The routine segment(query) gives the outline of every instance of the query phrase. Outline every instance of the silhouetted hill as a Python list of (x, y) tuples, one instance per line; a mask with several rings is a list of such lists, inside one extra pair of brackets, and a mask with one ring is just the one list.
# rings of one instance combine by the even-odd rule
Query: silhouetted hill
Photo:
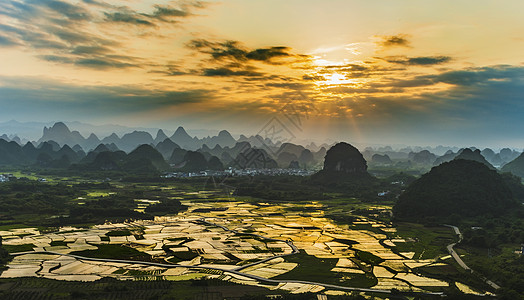
[(277, 162), (269, 156), (267, 152), (263, 149), (253, 148), (247, 148), (247, 149), (239, 153), (231, 163), (232, 167), (241, 169), (258, 168), (258, 169), (265, 168), (269, 169), (272, 168), (277, 168), (278, 166)]
[(304, 147), (300, 145), (296, 145), (291, 143), (283, 143), (278, 150), (277, 153), (281, 153), (285, 152), (293, 154), (297, 157), (299, 157), (304, 149)]
[(524, 178), (524, 153), (521, 153), (520, 156), (519, 156), (512, 161), (503, 166), (501, 170), (503, 172), (509, 172), (513, 174), (522, 178)]
[(308, 149), (304, 149), (301, 153), (298, 159), (298, 162), (301, 167), (305, 168), (309, 168), (317, 164), (317, 162), (314, 157), (314, 154)]
[(483, 214), (501, 214), (517, 204), (515, 197), (508, 184), (500, 174), (477, 161), (458, 159), (433, 167), (430, 171), (414, 182), (401, 194), (394, 208), (394, 216), (402, 220), (406, 220), (424, 222), (428, 221), (428, 217), (437, 218), (438, 222), (446, 222), (446, 218), (455, 215), (464, 217), (477, 216)]
[(173, 150), (180, 147), (170, 139), (168, 138), (167, 138), (157, 144), (155, 148), (157, 151), (161, 153), (165, 160), (169, 160), (173, 152)]
[(276, 160), (278, 164), (281, 168), (287, 168), (293, 160), (294, 161), (298, 161), (298, 157), (294, 153), (284, 152), (280, 152)]
[(188, 151), (184, 149), (179, 148), (175, 148), (172, 153), (171, 156), (168, 161), (171, 164), (177, 165), (182, 163), (184, 162), (184, 158)]
[(128, 155), (125, 163), (126, 169), (135, 169), (137, 166), (141, 168), (147, 166), (147, 162), (150, 162), (153, 167), (158, 171), (164, 171), (170, 168), (160, 153), (150, 145), (144, 144), (138, 147), (130, 153)]
[(331, 147), (327, 152), (325, 156), (323, 169), (310, 177), (310, 184), (313, 186), (318, 186), (343, 192), (351, 195), (355, 197), (363, 197), (368, 198), (376, 197), (376, 193), (371, 187), (376, 184), (378, 180), (367, 172), (367, 163), (363, 156), (358, 149), (347, 143), (341, 142)]
[(330, 148), (327, 152), (325, 157), (323, 171), (328, 172), (339, 172), (349, 174), (353, 174), (357, 175), (360, 174), (367, 173), (367, 163), (358, 149), (347, 143), (341, 142)]
[(215, 170), (220, 171), (224, 170), (224, 165), (218, 157), (214, 156), (212, 156), (208, 161), (208, 169), (211, 170)]
[(89, 170), (104, 171), (110, 171), (121, 170), (123, 164), (126, 157), (126, 153), (122, 151), (110, 152), (112, 151), (104, 151), (100, 152), (97, 152), (95, 157), (93, 161), (86, 166), (82, 166), (81, 168), (85, 168)]
[(367, 172), (367, 162), (357, 148), (345, 142), (341, 142), (336, 144), (327, 151), (324, 161), (324, 166), (322, 170), (311, 176), (311, 178), (314, 182), (323, 183), (328, 185), (342, 183), (340, 182), (360, 181), (367, 181), (373, 177)]
[(22, 164), (26, 161), (26, 157), (23, 152), (19, 144), (13, 141), (8, 142), (4, 139), (0, 139), (0, 165), (15, 165)]
[(193, 172), (205, 170), (208, 168), (208, 164), (206, 159), (202, 153), (195, 151), (188, 151), (185, 155), (183, 160), (181, 170), (189, 172)]

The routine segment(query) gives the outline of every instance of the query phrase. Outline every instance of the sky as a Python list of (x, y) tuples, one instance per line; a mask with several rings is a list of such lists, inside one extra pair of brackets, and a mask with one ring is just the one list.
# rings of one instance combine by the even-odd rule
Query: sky
[(179, 126), (191, 129), (227, 130), (237, 134), (257, 134), (284, 142), (308, 139), (318, 141), (341, 141), (376, 144), (437, 145), (524, 148), (524, 37), (524, 1), (460, 0), (361, 0), (248, 0), (197, 1), (83, 0), (1, 0), (0, 5), (0, 121), (79, 121), (94, 124), (118, 124), (127, 126), (158, 127), (173, 130)]

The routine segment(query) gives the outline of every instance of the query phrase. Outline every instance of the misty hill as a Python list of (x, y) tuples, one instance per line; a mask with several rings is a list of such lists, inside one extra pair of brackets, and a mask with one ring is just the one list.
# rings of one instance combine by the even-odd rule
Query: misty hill
[(373, 163), (380, 164), (388, 165), (393, 163), (390, 157), (386, 154), (383, 155), (379, 154), (374, 154), (371, 160)]
[(437, 157), (433, 164), (435, 166), (437, 166), (445, 162), (448, 162), (454, 159), (460, 153), (456, 153), (451, 150), (448, 150), (444, 155)]
[(67, 144), (72, 146), (76, 144), (84, 145), (86, 139), (77, 131), (70, 131), (68, 127), (62, 122), (57, 122), (51, 128), (45, 127), (43, 129), (43, 134), (41, 138), (36, 142), (39, 144), (43, 142), (49, 141), (53, 141), (61, 145)]
[(223, 130), (219, 132), (217, 136), (202, 138), (201, 143), (206, 145), (212, 148), (216, 146), (216, 145), (220, 145), (222, 147), (231, 147), (235, 145), (237, 141), (236, 141), (228, 131), (224, 130)]
[(194, 138), (189, 135), (184, 128), (180, 126), (177, 129), (174, 133), (170, 138), (172, 141), (184, 149), (189, 150), (194, 150), (198, 149), (201, 145), (201, 142), (195, 136)]
[[(89, 150), (94, 148), (101, 143), (101, 140), (93, 133), (91, 133), (88, 138), (84, 141), (82, 145), (79, 145), (84, 149)], [(69, 145), (71, 144), (65, 143)], [(75, 144), (78, 145), (80, 144)]]
[(277, 163), (264, 149), (252, 148), (246, 148), (245, 150), (239, 153), (231, 163), (231, 166), (235, 168), (244, 169), (257, 168), (259, 169), (264, 168), (269, 169), (278, 167)]
[(139, 146), (127, 155), (124, 151), (109, 151), (108, 147), (102, 144), (89, 153), (87, 157), (78, 164), (70, 166), (72, 169), (77, 170), (102, 171), (121, 171), (141, 173), (154, 173), (166, 171), (170, 169), (170, 167), (159, 152), (150, 145), (145, 144)]
[(155, 149), (159, 152), (161, 153), (165, 160), (169, 160), (174, 150), (180, 148), (180, 146), (175, 143), (171, 140), (171, 139), (167, 138), (162, 141), (156, 144)]
[(115, 143), (118, 148), (126, 152), (132, 151), (134, 149), (139, 145), (149, 144), (153, 144), (153, 137), (148, 132), (142, 131), (133, 131), (122, 136), (122, 138)]
[(429, 217), (442, 218), (442, 222), (451, 215), (456, 215), (465, 217), (476, 216), (483, 214), (501, 214), (517, 205), (514, 193), (510, 187), (510, 183), (502, 176), (482, 163), (470, 160), (458, 159), (433, 167), (430, 171), (414, 182), (401, 194), (394, 208), (394, 214), (398, 219), (424, 222)]
[(521, 153), (519, 156), (512, 161), (503, 166), (501, 170), (503, 172), (509, 172), (513, 174), (522, 178), (524, 178), (524, 153)]
[(180, 170), (188, 172), (194, 172), (206, 170), (223, 170), (224, 166), (220, 160), (215, 156), (211, 156), (207, 160), (203, 153), (195, 151), (187, 151), (184, 156), (183, 160), (179, 165)]
[(157, 132), (156, 136), (153, 142), (155, 146), (159, 143), (164, 141), (169, 138), (168, 137), (161, 128)]
[(412, 161), (417, 164), (426, 165), (433, 165), (436, 159), (436, 155), (427, 150), (423, 150), (419, 152), (411, 152), (408, 154), (408, 158)]
[(473, 152), (470, 148), (466, 148), (461, 150), (459, 154), (454, 158), (455, 160), (462, 159), (476, 161), (481, 163), (485, 165), (489, 168), (495, 171), (495, 167), (488, 162), (482, 155), (480, 150), (476, 148)]
[(50, 142), (44, 142), (37, 147), (35, 147), (32, 143), (28, 142), (23, 146), (13, 141), (10, 142), (0, 139), (0, 165), (25, 166), (37, 165), (41, 167), (56, 167), (58, 164), (51, 163), (56, 160), (61, 160), (60, 166), (66, 162), (73, 163), (78, 161), (83, 158), (83, 153), (72, 150), (69, 146), (65, 145), (61, 147)]
[(21, 139), (16, 135), (12, 135), (8, 136), (7, 134), (4, 134), (0, 136), (0, 139), (2, 139), (8, 142), (13, 141), (21, 145), (22, 144), (27, 142), (27, 140), (23, 140)]

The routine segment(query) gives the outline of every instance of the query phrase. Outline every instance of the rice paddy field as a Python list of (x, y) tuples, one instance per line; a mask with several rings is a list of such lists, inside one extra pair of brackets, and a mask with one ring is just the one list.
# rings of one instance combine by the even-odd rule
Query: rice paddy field
[[(396, 226), (369, 215), (355, 215), (351, 224), (338, 224), (326, 216), (329, 212), (328, 205), (316, 202), (286, 203), (265, 203), (229, 197), (221, 199), (209, 197), (212, 191), (186, 192), (188, 197), (181, 201), (190, 209), (175, 216), (157, 217), (153, 220), (143, 220), (97, 225), (87, 228), (63, 227), (52, 233), (41, 232), (36, 228), (17, 228), (0, 231), (5, 248), (13, 254), (17, 254), (0, 276), (0, 280), (10, 278), (42, 278), (70, 282), (98, 282), (102, 280), (187, 282), (191, 280), (204, 279), (267, 289), (277, 292), (302, 293), (308, 292), (332, 295), (348, 293), (350, 288), (371, 289), (386, 293), (393, 289), (405, 292), (437, 293), (455, 289), (467, 294), (483, 294), (487, 291), (442, 275), (442, 270), (455, 274), (454, 278), (460, 278), (460, 274), (441, 246), (454, 237), (453, 233), (439, 228), (433, 237), (422, 238), (422, 228), (413, 228), (403, 224)], [(153, 201), (146, 199), (137, 199), (141, 209)], [(388, 206), (373, 206), (368, 209), (388, 211)]]

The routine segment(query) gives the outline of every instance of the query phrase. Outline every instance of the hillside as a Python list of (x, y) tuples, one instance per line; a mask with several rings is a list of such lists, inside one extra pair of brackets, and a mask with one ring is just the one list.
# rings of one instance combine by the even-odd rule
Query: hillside
[(501, 215), (518, 204), (515, 198), (516, 192), (512, 191), (513, 187), (500, 174), (481, 163), (475, 161), (458, 159), (445, 163), (431, 169), (432, 170), (414, 182), (401, 194), (397, 203), (394, 207), (394, 215), (399, 219), (415, 221), (425, 221), (427, 217), (433, 217), (442, 218), (443, 223), (450, 215), (457, 215), (462, 217), (477, 216), (483, 214)]
[(509, 172), (513, 174), (522, 178), (524, 178), (524, 153), (522, 153), (522, 154), (512, 161), (503, 166), (501, 170), (503, 172)]

